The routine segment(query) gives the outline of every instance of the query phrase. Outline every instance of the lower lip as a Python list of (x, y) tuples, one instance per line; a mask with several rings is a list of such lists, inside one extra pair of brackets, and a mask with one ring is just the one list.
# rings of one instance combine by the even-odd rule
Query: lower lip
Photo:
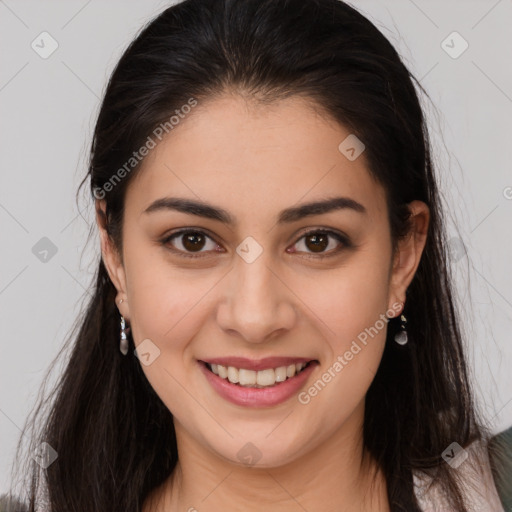
[(209, 370), (204, 362), (198, 361), (199, 365), (208, 381), (221, 397), (237, 405), (253, 407), (265, 407), (277, 405), (284, 402), (297, 393), (304, 384), (318, 363), (313, 361), (303, 370), (299, 374), (271, 387), (265, 388), (257, 388), (245, 387), (231, 383), (227, 380), (220, 377)]

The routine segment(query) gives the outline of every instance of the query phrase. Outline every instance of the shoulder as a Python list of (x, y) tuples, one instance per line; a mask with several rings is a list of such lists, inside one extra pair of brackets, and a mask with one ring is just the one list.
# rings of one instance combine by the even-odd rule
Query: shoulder
[[(450, 464), (461, 484), (467, 504), (468, 512), (505, 512), (498, 495), (492, 474), (489, 458), (486, 447), (480, 442), (476, 442), (464, 449), (458, 449), (454, 444), (454, 451), (447, 452), (453, 462)], [(413, 473), (414, 489), (419, 504), (423, 512), (447, 512), (451, 510), (440, 486), (432, 483), (432, 479), (418, 471)]]

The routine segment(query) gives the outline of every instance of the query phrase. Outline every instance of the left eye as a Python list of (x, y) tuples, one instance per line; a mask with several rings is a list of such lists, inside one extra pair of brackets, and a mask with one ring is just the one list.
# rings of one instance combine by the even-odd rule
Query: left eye
[[(314, 230), (302, 235), (294, 245), (303, 247), (307, 250), (300, 249), (291, 251), (292, 253), (299, 252), (306, 252), (311, 251), (307, 257), (320, 258), (327, 257), (339, 252), (344, 247), (349, 247), (350, 245), (348, 238), (336, 232), (325, 230)], [(220, 253), (219, 246), (209, 235), (202, 231), (198, 230), (182, 230), (169, 236), (162, 241), (162, 245), (171, 245), (171, 250), (177, 253), (181, 256), (194, 258), (203, 257), (201, 253), (208, 252), (208, 241), (211, 243), (209, 249)], [(177, 244), (173, 243), (175, 239), (179, 242)]]
[(306, 256), (309, 257), (319, 257), (321, 258), (329, 256), (339, 252), (343, 246), (348, 247), (350, 244), (347, 238), (335, 232), (320, 230), (315, 231), (311, 231), (305, 234), (297, 241), (295, 245), (306, 247), (306, 249), (312, 250), (312, 256)]

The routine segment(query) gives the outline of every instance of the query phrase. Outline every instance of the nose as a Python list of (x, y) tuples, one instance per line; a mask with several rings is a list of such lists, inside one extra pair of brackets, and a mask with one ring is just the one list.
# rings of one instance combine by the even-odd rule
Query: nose
[(271, 263), (264, 257), (265, 250), (262, 255), (250, 264), (239, 258), (234, 267), (225, 280), (223, 290), (223, 299), (217, 310), (217, 322), (222, 329), (232, 336), (236, 336), (250, 343), (262, 343), (283, 334), (293, 328), (297, 320), (293, 299), (295, 295), (285, 283), (283, 277), (275, 270), (271, 268)]

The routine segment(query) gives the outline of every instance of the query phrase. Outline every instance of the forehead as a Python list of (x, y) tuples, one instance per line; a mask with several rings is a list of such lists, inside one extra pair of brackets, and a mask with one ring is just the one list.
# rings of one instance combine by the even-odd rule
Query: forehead
[(226, 96), (198, 104), (191, 113), (185, 116), (146, 157), (141, 168), (128, 187), (126, 198), (126, 209), (140, 213), (156, 199), (167, 196), (177, 196), (203, 200), (221, 205), (235, 216), (258, 216), (261, 220), (292, 204), (312, 201), (316, 199), (342, 195), (363, 203), (372, 215), (380, 215), (386, 210), (384, 191), (369, 173), (364, 152), (354, 160), (348, 159), (338, 146), (352, 134), (349, 130), (326, 115), (311, 102), (299, 97), (293, 97), (268, 105), (257, 105), (237, 96)]

